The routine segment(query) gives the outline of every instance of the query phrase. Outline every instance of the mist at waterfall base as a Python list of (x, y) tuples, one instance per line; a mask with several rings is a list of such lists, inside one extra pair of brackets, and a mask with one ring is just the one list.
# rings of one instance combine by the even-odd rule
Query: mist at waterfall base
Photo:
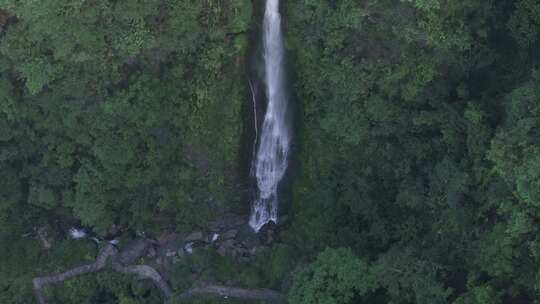
[(279, 11), (279, 0), (267, 0), (266, 3), (262, 30), (263, 42), (264, 80), (267, 102), (266, 111), (258, 139), (258, 144), (252, 170), (255, 174), (257, 187), (257, 196), (253, 203), (249, 223), (252, 228), (257, 232), (266, 224), (270, 222), (278, 223), (278, 187), (287, 170), (290, 141), (290, 125), (287, 118), (288, 102), (285, 87), (285, 69), (283, 40), (281, 28), (281, 17)]

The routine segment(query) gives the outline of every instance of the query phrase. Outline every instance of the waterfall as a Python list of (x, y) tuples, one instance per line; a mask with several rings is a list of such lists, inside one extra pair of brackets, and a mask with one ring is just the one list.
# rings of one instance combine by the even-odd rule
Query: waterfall
[(277, 223), (278, 213), (278, 185), (284, 175), (288, 165), (287, 160), (289, 150), (290, 134), (290, 129), (287, 123), (287, 111), (288, 103), (285, 90), (284, 49), (281, 28), (281, 17), (279, 13), (279, 0), (267, 0), (265, 10), (263, 25), (263, 55), (265, 71), (264, 78), (266, 89), (267, 107), (260, 133), (259, 144), (253, 165), (257, 184), (257, 196), (253, 203), (249, 224), (256, 231), (270, 221)]

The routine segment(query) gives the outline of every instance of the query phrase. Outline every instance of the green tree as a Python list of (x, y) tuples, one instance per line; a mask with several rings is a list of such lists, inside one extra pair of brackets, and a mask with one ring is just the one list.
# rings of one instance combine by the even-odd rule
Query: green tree
[(309, 303), (339, 304), (354, 303), (354, 299), (363, 296), (376, 289), (378, 285), (374, 276), (367, 262), (357, 257), (349, 249), (331, 249), (329, 248), (319, 254), (315, 262), (296, 274), (293, 286), (289, 294), (289, 301), (294, 304)]

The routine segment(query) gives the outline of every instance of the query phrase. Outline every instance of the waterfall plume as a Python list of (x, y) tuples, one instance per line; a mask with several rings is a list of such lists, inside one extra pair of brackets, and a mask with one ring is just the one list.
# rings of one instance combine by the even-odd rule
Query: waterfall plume
[(278, 186), (286, 171), (288, 163), (288, 156), (290, 140), (290, 127), (287, 122), (288, 101), (285, 88), (285, 77), (284, 50), (281, 26), (281, 17), (279, 11), (279, 0), (267, 0), (265, 9), (263, 25), (263, 58), (265, 71), (264, 79), (267, 101), (267, 107), (259, 137), (259, 144), (253, 165), (257, 184), (257, 196), (253, 203), (249, 224), (256, 231), (270, 221), (277, 223), (278, 215)]

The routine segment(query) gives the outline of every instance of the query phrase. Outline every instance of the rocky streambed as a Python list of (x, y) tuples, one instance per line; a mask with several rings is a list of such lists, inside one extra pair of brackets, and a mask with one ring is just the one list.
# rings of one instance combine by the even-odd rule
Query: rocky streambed
[(217, 220), (209, 222), (206, 229), (194, 231), (184, 235), (172, 232), (163, 234), (157, 238), (156, 247), (149, 250), (148, 257), (154, 259), (154, 263), (159, 267), (166, 267), (181, 262), (181, 260), (192, 254), (199, 249), (215, 249), (220, 256), (230, 256), (241, 262), (248, 262), (259, 252), (271, 246), (277, 239), (278, 226), (267, 225), (267, 227), (256, 234), (249, 226), (247, 217), (243, 216), (228, 214)]

